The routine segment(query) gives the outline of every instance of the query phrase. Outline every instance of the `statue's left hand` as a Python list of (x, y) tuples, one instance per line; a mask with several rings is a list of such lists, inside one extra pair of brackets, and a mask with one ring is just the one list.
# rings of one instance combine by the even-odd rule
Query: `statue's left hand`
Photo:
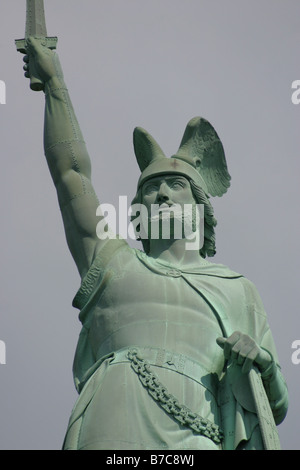
[(241, 366), (243, 373), (248, 373), (253, 365), (256, 365), (261, 372), (262, 372), (268, 368), (272, 362), (272, 358), (269, 353), (257, 345), (257, 343), (249, 336), (238, 331), (235, 331), (232, 335), (227, 338), (221, 337), (217, 338), (217, 344), (223, 349), (225, 358), (230, 359)]

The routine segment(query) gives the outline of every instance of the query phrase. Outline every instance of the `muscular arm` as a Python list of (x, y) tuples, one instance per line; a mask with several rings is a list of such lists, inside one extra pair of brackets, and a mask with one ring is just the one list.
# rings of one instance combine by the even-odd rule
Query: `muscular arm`
[(68, 245), (82, 278), (89, 268), (97, 251), (105, 241), (100, 241), (96, 234), (96, 226), (100, 219), (96, 217), (96, 210), (99, 204), (91, 182), (91, 167), (90, 160), (63, 77), (62, 72), (57, 55), (31, 39), (29, 47), (29, 73), (30, 71), (30, 61), (35, 60), (37, 69), (40, 77), (44, 83), (45, 99), (44, 149), (51, 175), (56, 188)]

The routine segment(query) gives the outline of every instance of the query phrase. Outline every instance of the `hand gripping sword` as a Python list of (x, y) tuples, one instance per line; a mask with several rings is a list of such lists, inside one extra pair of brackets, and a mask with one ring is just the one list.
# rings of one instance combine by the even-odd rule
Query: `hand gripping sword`
[[(27, 41), (30, 36), (32, 36), (39, 40), (41, 44), (50, 49), (56, 49), (56, 46), (58, 39), (57, 37), (47, 37), (47, 34), (45, 18), (44, 4), (43, 0), (26, 0), (26, 18), (25, 39), (20, 39), (14, 40), (18, 51), (24, 54), (27, 54)], [(30, 64), (30, 88), (35, 91), (40, 91), (44, 89), (43, 83), (37, 78), (34, 63)]]

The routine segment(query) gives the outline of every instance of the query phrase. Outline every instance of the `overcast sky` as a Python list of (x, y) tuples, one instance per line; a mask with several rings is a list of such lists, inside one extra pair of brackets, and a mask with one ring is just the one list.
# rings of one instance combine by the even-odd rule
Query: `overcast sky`
[[(142, 126), (152, 134), (169, 157), (176, 152), (189, 118), (200, 115), (209, 120), (218, 132), (225, 149), (232, 185), (226, 196), (212, 200), (217, 220), (217, 254), (213, 261), (227, 265), (252, 280), (261, 294), (275, 340), (283, 372), (290, 391), (290, 408), (287, 418), (278, 428), (283, 449), (299, 449), (300, 406), (298, 401), (300, 365), (292, 364), (292, 343), (300, 338), (299, 301), (299, 246), (300, 233), (299, 210), (299, 128), (300, 106), (292, 103), (292, 82), (299, 79), (300, 0), (49, 0), (45, 0), (48, 34), (59, 36), (58, 50), (69, 89), (93, 164), (93, 183), (101, 202), (117, 204), (119, 196), (127, 195), (129, 200), (134, 194), (139, 173), (132, 146), (132, 133), (135, 126)], [(80, 328), (78, 312), (70, 305), (81, 281), (66, 244), (55, 192), (44, 158), (42, 144), (44, 95), (31, 91), (23, 73), (22, 55), (16, 52), (14, 40), (25, 36), (25, 0), (1, 0), (0, 50), (1, 56), (0, 79), (6, 84), (6, 104), (0, 104), (1, 182), (1, 294), (0, 340), (6, 344), (6, 364), (0, 365), (0, 449), (60, 449), (71, 410), (77, 397), (72, 378), (72, 362)]]

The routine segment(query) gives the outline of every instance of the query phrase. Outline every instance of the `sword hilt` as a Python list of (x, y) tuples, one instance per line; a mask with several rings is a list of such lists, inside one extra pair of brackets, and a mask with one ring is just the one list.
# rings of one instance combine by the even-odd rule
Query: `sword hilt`
[[(33, 61), (31, 62), (29, 71), (30, 75), (30, 88), (34, 91), (41, 91), (44, 89), (44, 85), (42, 81), (38, 77), (37, 79), (37, 74), (35, 68), (35, 62)], [(57, 48), (56, 46), (58, 39), (57, 37), (46, 37), (42, 38), (37, 38), (42, 45), (52, 50)], [(15, 41), (16, 47), (19, 52), (24, 54), (28, 53), (26, 46), (26, 39), (19, 39)]]

